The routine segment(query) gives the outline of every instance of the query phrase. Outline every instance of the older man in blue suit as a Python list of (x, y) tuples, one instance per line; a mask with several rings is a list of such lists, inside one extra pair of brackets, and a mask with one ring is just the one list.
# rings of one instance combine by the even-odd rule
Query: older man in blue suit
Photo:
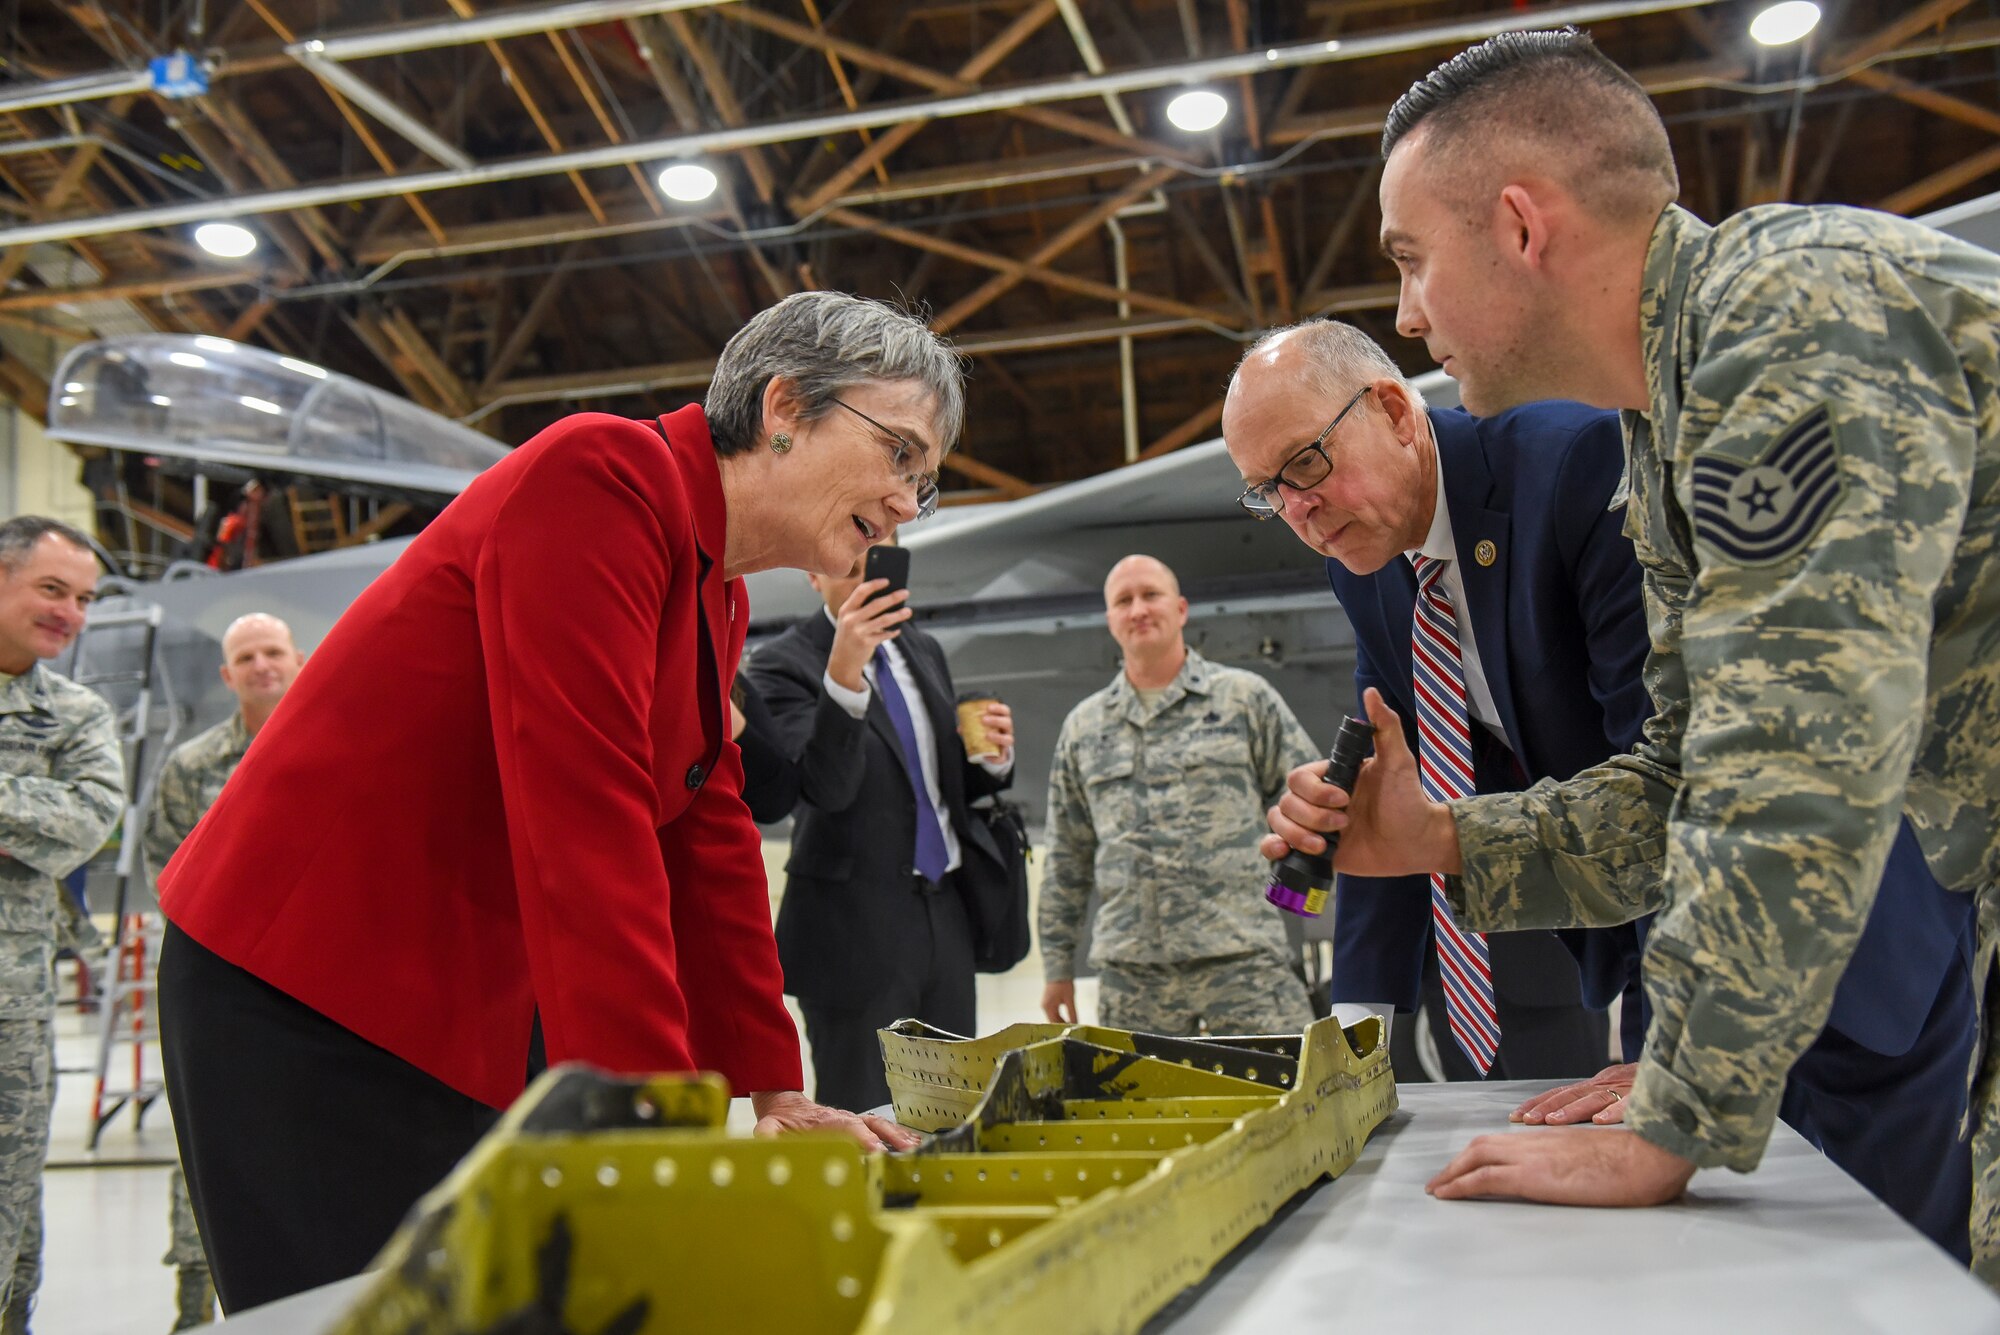
[[(1652, 711), (1642, 675), (1648, 644), (1636, 557), (1621, 528), (1623, 453), (1616, 415), (1565, 403), (1530, 404), (1486, 419), (1426, 408), (1379, 346), (1352, 326), (1322, 321), (1271, 333), (1251, 349), (1233, 377), (1222, 423), (1228, 450), (1246, 480), (1245, 509), (1282, 519), (1321, 556), (1357, 639), (1357, 693), (1393, 705), (1439, 799), (1560, 780), (1631, 746)], [(1839, 989), (1825, 1032), (1793, 1069), (1782, 1109), (1787, 1120), (1908, 1220), (1963, 1260), (1966, 1255), (1971, 1161), (1958, 1133), (1973, 1030), (1970, 905), (1936, 885), (1906, 825), (1892, 853), (1872, 915)], [(1506, 1071), (1505, 949), (1460, 931), (1424, 878), (1341, 878), (1336, 893), (1334, 999), (1411, 1006), (1435, 941), (1452, 1040), (1475, 1069)], [(1602, 1006), (1635, 978), (1647, 923), (1562, 934), (1579, 964), (1585, 1001)], [(1630, 1070), (1618, 1067), (1524, 1105), (1517, 1117), (1552, 1123), (1616, 1120)], [(1635, 1059), (1644, 1021), (1634, 987), (1625, 1055)]]

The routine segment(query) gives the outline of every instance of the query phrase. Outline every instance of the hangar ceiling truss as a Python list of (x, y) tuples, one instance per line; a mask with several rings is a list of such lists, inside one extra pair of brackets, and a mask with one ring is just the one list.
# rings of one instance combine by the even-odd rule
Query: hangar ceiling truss
[[(751, 312), (802, 288), (839, 288), (919, 304), (973, 357), (968, 429), (948, 499), (1009, 497), (1176, 449), (1213, 432), (1229, 367), (1259, 329), (1325, 313), (1359, 321), (1415, 371), (1428, 359), (1393, 331), (1394, 273), (1376, 251), (1376, 135), (1395, 95), (1450, 51), (1497, 29), (1574, 17), (1654, 94), (1675, 138), (1688, 204), (1711, 218), (1770, 200), (1846, 202), (1914, 213), (1993, 189), (2000, 169), (2000, 10), (1997, 0), (1848, 0), (1803, 47), (1762, 51), (1745, 36), (1754, 2), (1691, 0), (1526, 5), (1494, 0), (566, 0), (14, 0), (0, 19), (0, 390), (37, 412), (59, 353), (95, 335), (156, 329), (244, 339), (364, 377), (512, 443), (577, 408), (651, 415), (698, 397), (720, 346)], [(1163, 115), (1169, 96), (1195, 80), (1226, 94), (1233, 112), (1216, 132), (1182, 134)], [(191, 243), (194, 221), (238, 215), (264, 240), (251, 258), (218, 261)], [(722, 178), (705, 203), (667, 199), (654, 176), (675, 157), (699, 157)], [(184, 49), (209, 69), (206, 92), (169, 97), (147, 77), (147, 59)]]

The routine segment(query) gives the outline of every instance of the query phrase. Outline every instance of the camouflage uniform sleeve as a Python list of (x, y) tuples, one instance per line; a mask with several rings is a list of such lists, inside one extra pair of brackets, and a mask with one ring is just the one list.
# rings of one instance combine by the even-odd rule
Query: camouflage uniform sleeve
[(1933, 596), (1949, 566), (1967, 505), (1976, 434), (1969, 394), (1952, 346), (1895, 268), (1867, 252), (1829, 248), (1767, 257), (1738, 277), (1717, 309), (1685, 393), (1675, 486), (1701, 566), (1688, 586), (1679, 638), (1690, 706), (1681, 753), (1685, 783), (1666, 829), (1665, 910), (1652, 930), (1644, 973), (1654, 1019), (1626, 1121), (1646, 1139), (1702, 1165), (1750, 1169), (1762, 1154), (1789, 1067), (1819, 1031), (1874, 897), (1893, 838), (1924, 713)]
[(1289, 774), (1292, 769), (1311, 762), (1322, 754), (1279, 692), (1266, 681), (1258, 692), (1259, 706), (1252, 719), (1251, 754), (1262, 802), (1267, 807), (1274, 805), (1285, 793)]
[(1058, 737), (1051, 768), (1045, 855), (1039, 894), (1038, 926), (1045, 979), (1051, 982), (1075, 978), (1075, 954), (1094, 878), (1097, 838), (1077, 764), (1074, 713)]
[(55, 756), (48, 775), (0, 775), (0, 849), (24, 864), (54, 879), (67, 875), (102, 847), (117, 823), (123, 804), (123, 758), (111, 710), (99, 701)]
[[(1692, 707), (1683, 748), (1684, 787), (1668, 829), (1666, 883), (1671, 905), (1653, 929), (1644, 971), (1654, 1019), (1626, 1120), (1647, 1139), (1701, 1163), (1749, 1169), (1761, 1155), (1790, 1065), (1819, 1032), (1874, 898), (1896, 830), (1924, 713), (1933, 598), (1951, 562), (1967, 508), (1976, 436), (1975, 414), (1956, 352), (1894, 267), (1864, 251), (1824, 249), (1762, 262), (1734, 282), (1687, 388), (1678, 494), (1692, 521), (1700, 568), (1685, 605), (1682, 645)], [(1776, 518), (1747, 533), (1735, 521), (1782, 477)]]
[(191, 832), (202, 813), (195, 809), (196, 799), (189, 767), (177, 750), (164, 763), (156, 781), (144, 828), (143, 845), (150, 871), (157, 876)]

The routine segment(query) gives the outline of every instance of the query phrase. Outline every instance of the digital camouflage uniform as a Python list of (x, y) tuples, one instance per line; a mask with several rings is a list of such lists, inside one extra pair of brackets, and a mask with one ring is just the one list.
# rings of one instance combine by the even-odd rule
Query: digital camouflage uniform
[(111, 708), (102, 698), (37, 664), (22, 676), (0, 679), (0, 1295), (7, 1316), (0, 1328), (22, 1329), (40, 1280), (42, 1171), (46, 1157), (53, 1076), (54, 944), (60, 879), (103, 846), (118, 820), (123, 802), (123, 759)]
[[(1788, 1068), (1819, 1031), (1872, 902), (1901, 813), (1908, 813), (1938, 881), (1981, 898), (1976, 980), (1986, 980), (2000, 927), (2000, 401), (2000, 258), (1915, 223), (1855, 209), (1776, 206), (1749, 210), (1712, 229), (1675, 207), (1656, 224), (1645, 266), (1641, 317), (1650, 409), (1629, 414), (1626, 531), (1638, 546), (1653, 646), (1646, 681), (1660, 710), (1638, 749), (1563, 783), (1455, 804), (1466, 875), (1453, 897), (1468, 926), (1481, 929), (1605, 924), (1660, 907), (1643, 970), (1654, 1019), (1625, 1121), (1648, 1140), (1705, 1166), (1755, 1167), (1772, 1126)], [(1981, 1031), (1989, 1035), (1973, 1096), (1975, 1269), (2000, 1280), (2000, 1111), (1989, 991)]]
[[(243, 758), (251, 739), (240, 712), (175, 748), (161, 768), (145, 826), (144, 847), (151, 870), (157, 875), (218, 797), (223, 786)], [(213, 1297), (212, 1279), (191, 1206), (182, 1169), (176, 1163), (170, 1182), (170, 1246), (162, 1262), (177, 1269), (177, 1330), (205, 1321), (212, 1315)]]
[(144, 848), (151, 871), (156, 877), (221, 793), (222, 787), (241, 761), (251, 740), (239, 710), (220, 723), (194, 736), (171, 752), (160, 770), (145, 823)]
[(1311, 740), (1276, 690), (1255, 673), (1211, 664), (1191, 649), (1179, 674), (1149, 709), (1123, 672), (1072, 710), (1057, 740), (1050, 782), (1048, 846), (1040, 892), (1039, 927), (1045, 978), (1073, 979), (1076, 948), (1092, 887), (1101, 898), (1093, 928), (1091, 962), (1100, 969), (1101, 1023), (1161, 1033), (1195, 1033), (1204, 1019), (1210, 1033), (1296, 1032), (1312, 1020), (1310, 998), (1290, 963), (1283, 923), (1262, 895), (1270, 870), (1257, 848), (1267, 808), (1284, 791), (1288, 771), (1316, 756)]

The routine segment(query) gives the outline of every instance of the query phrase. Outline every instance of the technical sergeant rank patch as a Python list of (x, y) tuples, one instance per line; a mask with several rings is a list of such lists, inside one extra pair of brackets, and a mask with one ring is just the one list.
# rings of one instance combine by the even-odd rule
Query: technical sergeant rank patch
[(1827, 408), (1820, 406), (1789, 428), (1754, 462), (1744, 463), (1713, 457), (1697, 457), (1691, 466), (1692, 518), (1696, 538), (1738, 564), (1759, 565), (1778, 561), (1796, 552), (1814, 535), (1835, 504), (1842, 487), (1839, 457)]

